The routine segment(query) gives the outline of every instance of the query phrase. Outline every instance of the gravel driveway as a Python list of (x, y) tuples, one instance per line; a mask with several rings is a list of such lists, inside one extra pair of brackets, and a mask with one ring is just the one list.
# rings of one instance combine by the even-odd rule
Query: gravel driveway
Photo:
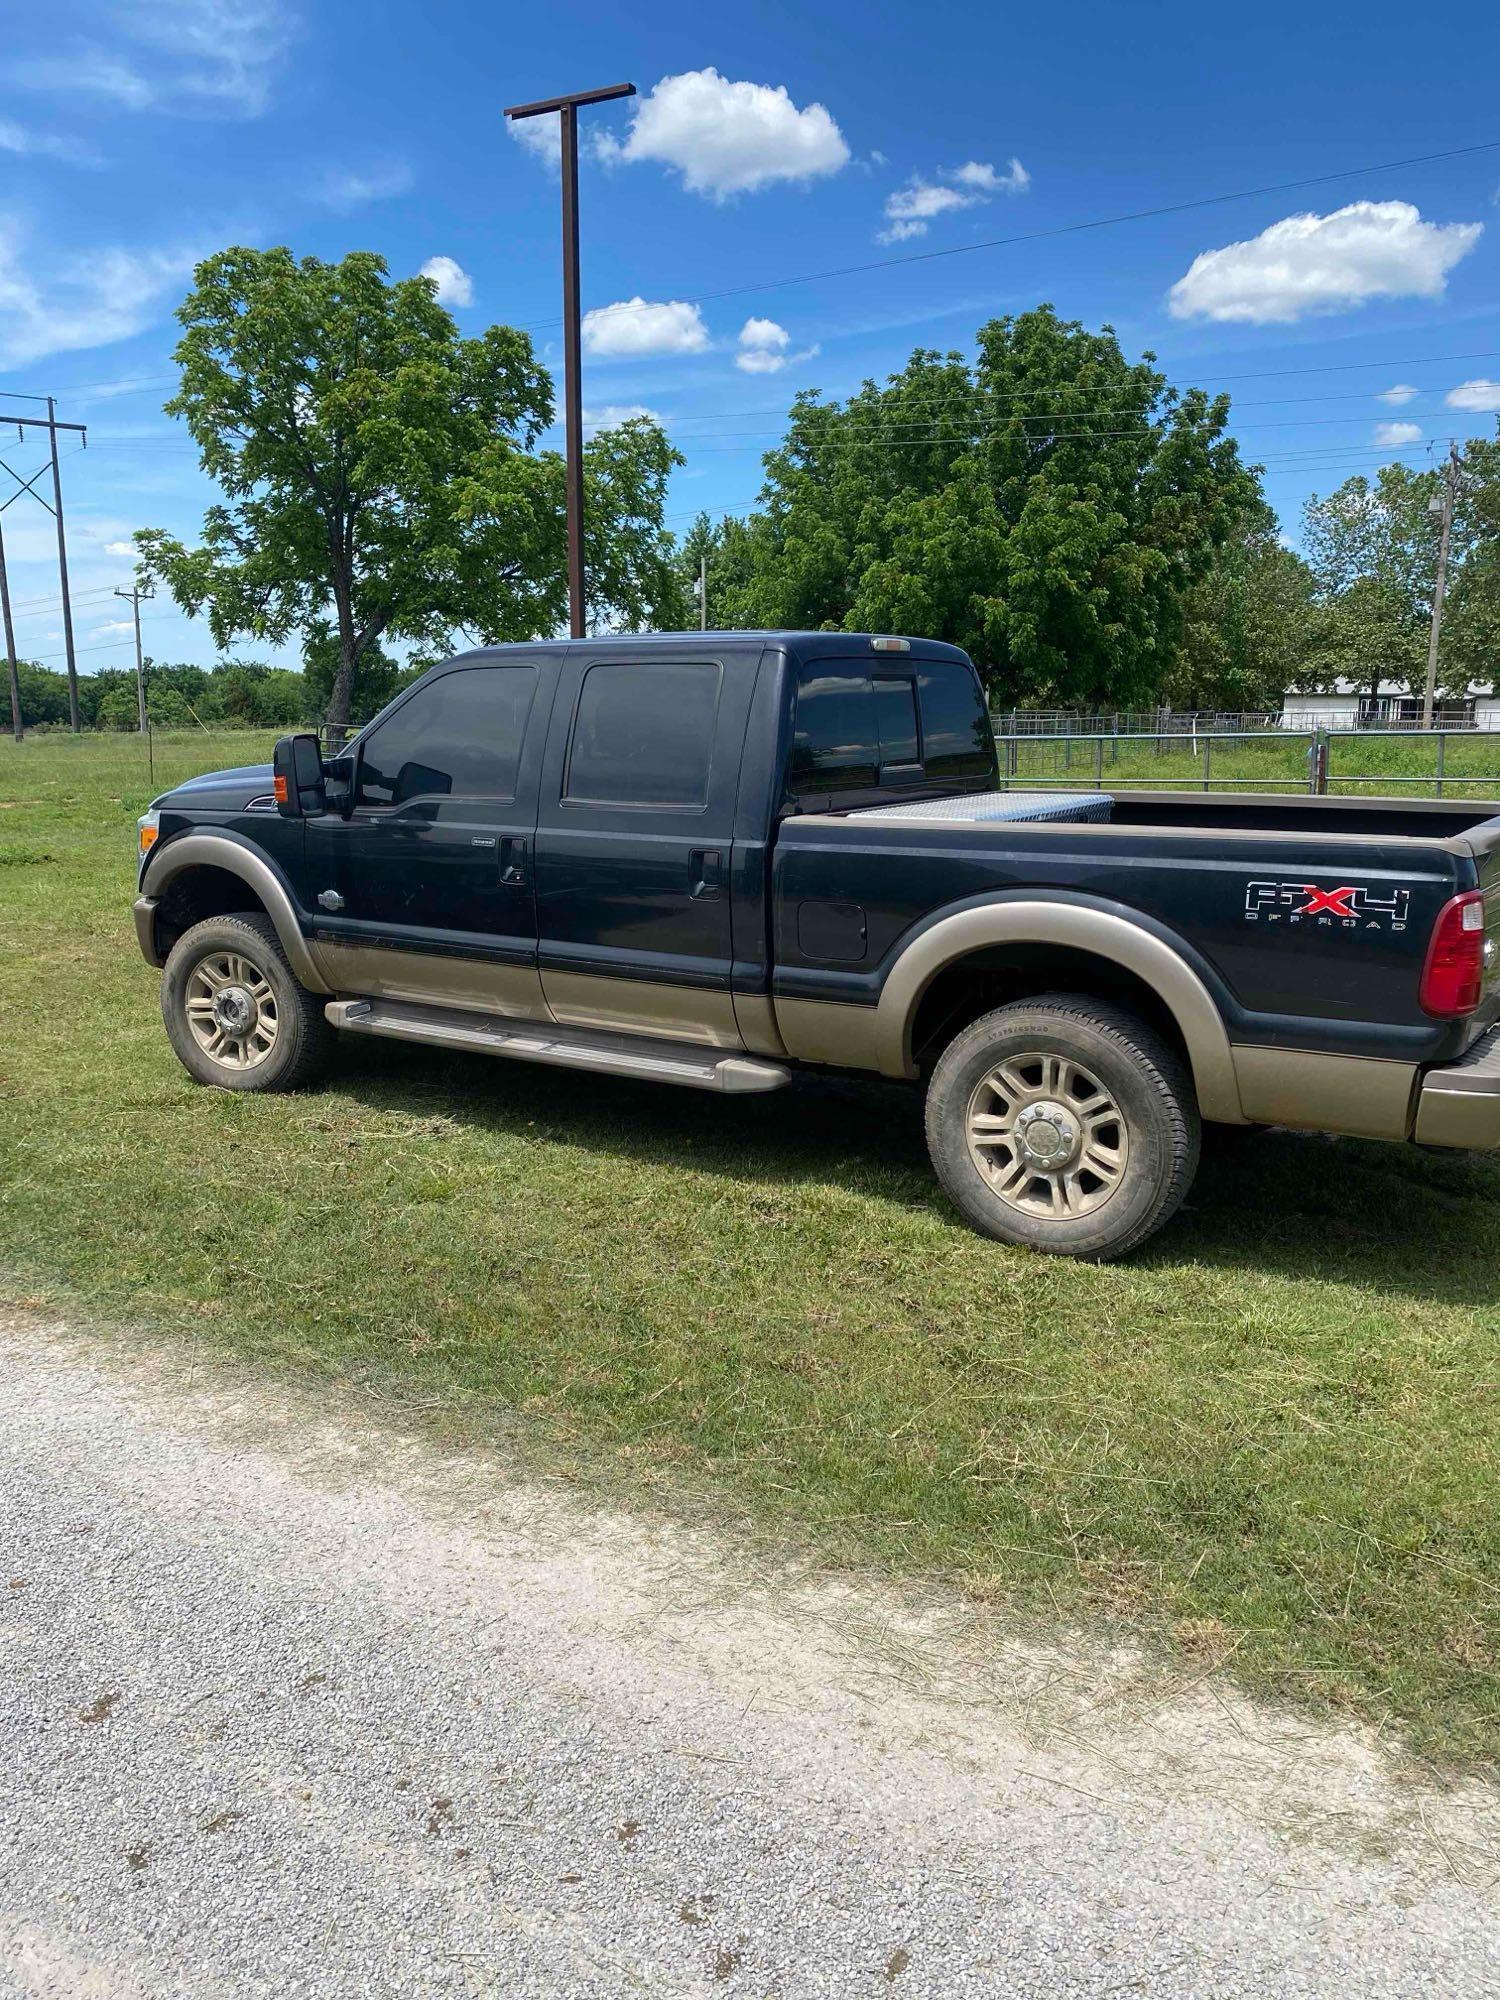
[(1464, 1995), (1500, 1994), (1496, 1800), (1476, 1786), (1439, 1793), (1398, 1785), (1377, 1745), (1256, 1710), (1206, 1677), (1169, 1679), (1135, 1655), (1027, 1634), (935, 1598), (756, 1572), (745, 1549), (670, 1525), (589, 1509), (477, 1452), (447, 1459), (328, 1403), (184, 1382), (180, 1362), (121, 1354), (62, 1328), (0, 1319), (0, 1992), (5, 1998), (544, 1995)]

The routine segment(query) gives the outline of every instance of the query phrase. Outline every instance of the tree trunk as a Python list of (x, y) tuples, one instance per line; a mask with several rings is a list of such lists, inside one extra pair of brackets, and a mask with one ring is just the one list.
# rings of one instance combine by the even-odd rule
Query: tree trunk
[(340, 651), (339, 664), (335, 675), (326, 716), (329, 755), (338, 755), (348, 735), (357, 649), (352, 610), (347, 591), (336, 587)]

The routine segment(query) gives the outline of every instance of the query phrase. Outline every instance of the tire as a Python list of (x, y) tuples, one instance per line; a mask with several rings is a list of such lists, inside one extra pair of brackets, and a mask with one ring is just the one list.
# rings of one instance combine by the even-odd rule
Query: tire
[(1160, 1229), (1182, 1202), (1197, 1170), (1201, 1127), (1191, 1083), (1180, 1058), (1138, 1017), (1085, 996), (1058, 993), (1007, 1005), (979, 1018), (949, 1044), (933, 1069), (926, 1100), (927, 1143), (940, 1184), (969, 1223), (985, 1236), (1054, 1254), (1103, 1261), (1127, 1255)]
[(319, 998), (298, 984), (270, 921), (256, 912), (207, 918), (187, 930), (171, 949), (162, 976), (161, 1006), (168, 1037), (182, 1065), (201, 1083), (242, 1091), (291, 1091), (313, 1080), (325, 1066), (334, 1039)]

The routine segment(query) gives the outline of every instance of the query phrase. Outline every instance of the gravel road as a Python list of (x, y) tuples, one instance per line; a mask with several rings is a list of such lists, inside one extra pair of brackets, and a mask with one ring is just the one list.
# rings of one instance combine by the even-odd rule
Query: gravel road
[(643, 1995), (1363, 1996), (1500, 1994), (1497, 1804), (1489, 1792), (1398, 1783), (1380, 1745), (1256, 1709), (1206, 1676), (1170, 1678), (1136, 1655), (1024, 1632), (932, 1597), (761, 1571), (733, 1540), (587, 1507), (479, 1452), (445, 1458), (333, 1403), (186, 1381), (180, 1363), (16, 1317), (0, 1322), (0, 1994), (66, 2000)]

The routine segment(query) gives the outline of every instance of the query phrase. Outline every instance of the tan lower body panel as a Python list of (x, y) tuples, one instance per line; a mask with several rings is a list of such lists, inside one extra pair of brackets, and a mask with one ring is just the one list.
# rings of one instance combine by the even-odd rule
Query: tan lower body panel
[(1274, 1047), (1234, 1045), (1231, 1053), (1244, 1117), (1251, 1122), (1389, 1140), (1404, 1140), (1409, 1136), (1417, 1068), (1411, 1064)]
[(746, 1046), (738, 1027), (733, 1000), (729, 992), (546, 969), (541, 975), (541, 985), (553, 1019), (562, 1024), (652, 1036), (709, 1047), (739, 1050)]
[(803, 1061), (874, 1071), (880, 1070), (877, 1010), (871, 1007), (780, 997), (775, 1000), (775, 1016), (787, 1053)]
[(735, 1017), (745, 1048), (751, 1052), (770, 1057), (785, 1058), (788, 1052), (779, 1029), (775, 1007), (768, 995), (736, 993), (733, 997)]
[(551, 1021), (537, 968), (464, 958), (422, 954), (319, 939), (311, 947), (321, 971), (333, 992), (466, 1009), (531, 1020)]

